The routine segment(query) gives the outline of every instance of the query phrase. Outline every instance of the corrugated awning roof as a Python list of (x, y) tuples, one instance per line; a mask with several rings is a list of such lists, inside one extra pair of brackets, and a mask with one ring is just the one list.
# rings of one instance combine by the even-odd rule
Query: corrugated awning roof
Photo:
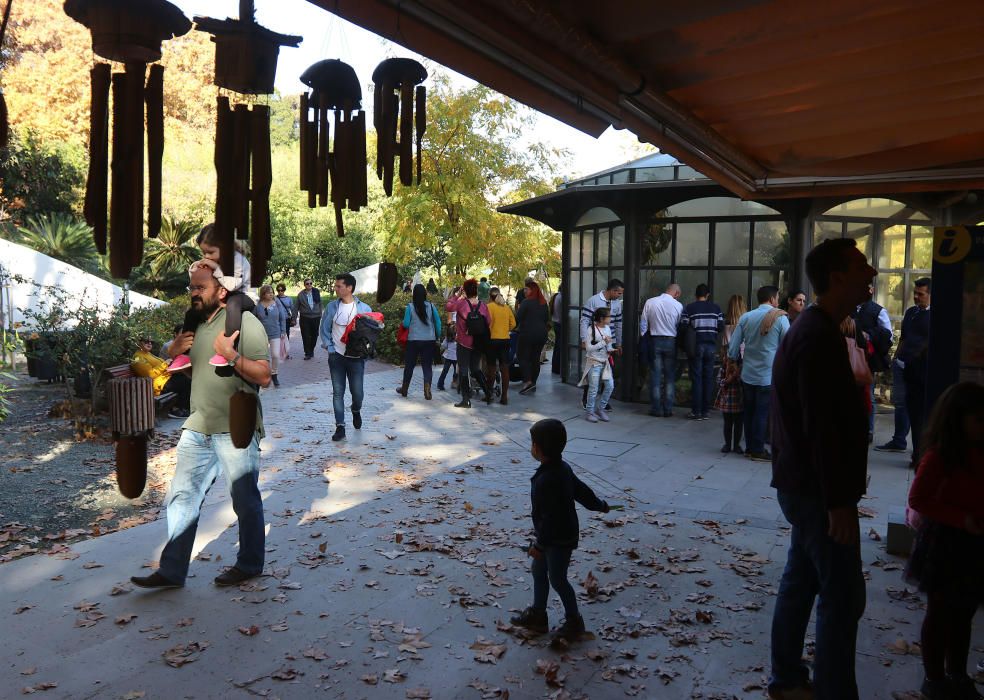
[(889, 187), (898, 190), (984, 187), (984, 15), (978, 0), (827, 0), (810, 4), (801, 0), (698, 0), (687, 3), (659, 3), (637, 0), (604, 3), (568, 0), (309, 0), (314, 3), (597, 137), (609, 125), (627, 128), (743, 196), (797, 196)]

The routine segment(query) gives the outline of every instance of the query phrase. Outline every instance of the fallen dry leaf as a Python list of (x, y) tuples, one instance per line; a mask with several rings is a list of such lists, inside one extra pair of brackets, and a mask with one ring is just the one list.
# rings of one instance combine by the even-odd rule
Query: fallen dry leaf
[(254, 625), (247, 626), (249, 627), (244, 626), (238, 627), (238, 631), (242, 634), (246, 636), (254, 636), (259, 633), (260, 630), (258, 626)]

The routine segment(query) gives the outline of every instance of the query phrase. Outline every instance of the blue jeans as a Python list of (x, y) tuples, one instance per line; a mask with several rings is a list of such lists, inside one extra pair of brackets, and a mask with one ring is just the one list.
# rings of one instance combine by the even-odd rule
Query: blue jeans
[(224, 474), (238, 520), (240, 545), (235, 566), (248, 574), (261, 574), (264, 563), (265, 537), (262, 499), (258, 487), (259, 463), (259, 441), (256, 436), (246, 449), (235, 448), (228, 433), (208, 435), (184, 429), (177, 445), (177, 466), (165, 501), (168, 527), (168, 541), (161, 555), (159, 572), (170, 581), (183, 584), (187, 575), (197, 529), (201, 507), (207, 493), (221, 470)]
[(365, 359), (357, 358), (348, 358), (334, 351), (329, 357), (329, 363), (333, 392), (333, 407), (336, 426), (344, 426), (344, 396), (347, 382), (352, 398), (351, 409), (353, 413), (360, 413), (364, 396), (364, 385)]
[(403, 378), (403, 384), (411, 383), (413, 373), (419, 357), (423, 372), (423, 382), (428, 385), (432, 383), (434, 354), (436, 347), (434, 340), (426, 340), (422, 341), (408, 341), (405, 354), (405, 364)]
[(820, 498), (779, 491), (777, 497), (783, 514), (792, 527), (787, 563), (780, 582), (772, 625), (771, 638), (772, 643), (770, 688), (789, 688), (804, 685), (808, 679), (808, 670), (802, 659), (804, 640), (814, 602), (818, 597), (813, 685), (816, 700), (857, 700), (858, 696), (855, 674), (855, 662), (857, 627), (865, 606), (865, 583), (863, 578), (859, 543), (840, 545), (830, 538), (828, 515)]
[(531, 568), (534, 593), (533, 609), (537, 611), (546, 611), (550, 587), (552, 586), (562, 601), (567, 619), (572, 620), (578, 616), (578, 610), (575, 592), (567, 577), (571, 557), (573, 550), (568, 548), (552, 547), (545, 547), (542, 551), (542, 555), (539, 559), (533, 558)]
[(650, 411), (654, 413), (672, 413), (675, 397), (676, 353), (677, 353), (675, 337), (659, 336), (651, 337), (652, 349), (649, 381), (650, 393)]
[(442, 371), (438, 381), (438, 388), (440, 389), (444, 388), (446, 376), (453, 367), (454, 371), (452, 377), (452, 381), (456, 380), (458, 376), (457, 371), (457, 361), (446, 358), (445, 357)]
[(894, 409), (894, 419), (895, 427), (892, 442), (897, 443), (900, 447), (905, 448), (907, 444), (907, 436), (910, 430), (910, 422), (906, 404), (906, 386), (903, 368), (899, 367), (897, 363), (893, 361), (892, 366), (892, 402)]
[(742, 382), (744, 411), (746, 451), (753, 454), (765, 452), (766, 425), (768, 421), (770, 400), (772, 389), (771, 385), (765, 386), (760, 386)]
[(689, 367), (692, 386), (692, 411), (694, 415), (707, 416), (711, 408), (714, 386), (713, 373), (717, 347), (714, 343), (698, 343), (696, 347), (696, 353), (689, 363)]
[(602, 408), (607, 405), (614, 390), (614, 381), (612, 377), (602, 380), (601, 376), (605, 368), (604, 365), (598, 364), (592, 366), (589, 371), (588, 378), (588, 391), (586, 401), (586, 409), (588, 413), (595, 413), (596, 400), (599, 395), (599, 387), (601, 388), (600, 397), (598, 404)]

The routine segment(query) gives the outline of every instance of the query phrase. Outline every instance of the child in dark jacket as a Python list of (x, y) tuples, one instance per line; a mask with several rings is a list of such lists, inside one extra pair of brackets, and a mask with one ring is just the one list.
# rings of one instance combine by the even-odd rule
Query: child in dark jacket
[(565, 608), (565, 622), (556, 630), (554, 638), (566, 642), (575, 641), (585, 630), (584, 622), (578, 611), (575, 592), (567, 578), (568, 569), (572, 553), (578, 544), (579, 525), (575, 507), (575, 501), (591, 511), (609, 512), (609, 505), (595, 495), (589, 487), (579, 480), (562, 456), (567, 440), (566, 430), (561, 420), (545, 419), (537, 422), (530, 429), (532, 443), (531, 454), (541, 464), (531, 479), (532, 515), (535, 537), (527, 552), (533, 559), (531, 569), (534, 586), (534, 604), (510, 620), (513, 624), (540, 633), (548, 632), (547, 604), (550, 585), (557, 592)]

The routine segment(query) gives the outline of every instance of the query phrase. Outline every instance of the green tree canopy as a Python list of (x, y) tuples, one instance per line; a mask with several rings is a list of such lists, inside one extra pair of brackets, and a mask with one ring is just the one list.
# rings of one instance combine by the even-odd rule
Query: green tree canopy
[(488, 268), (496, 282), (519, 284), (531, 269), (545, 268), (555, 275), (559, 265), (559, 234), (525, 218), (496, 213), (497, 206), (551, 191), (555, 165), (565, 154), (528, 142), (533, 113), (484, 86), (455, 91), (446, 76), (437, 73), (428, 89), (427, 129), (425, 133), (421, 184), (406, 188), (396, 184), (393, 197), (378, 217), (384, 238), (384, 257), (395, 262), (429, 264), (440, 276)]

